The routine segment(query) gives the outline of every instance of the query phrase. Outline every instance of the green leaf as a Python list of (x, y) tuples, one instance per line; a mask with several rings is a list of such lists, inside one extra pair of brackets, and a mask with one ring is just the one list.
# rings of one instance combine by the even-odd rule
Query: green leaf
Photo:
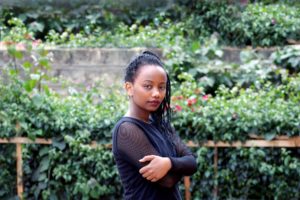
[(31, 178), (32, 181), (37, 181), (40, 173), (39, 168), (36, 168), (33, 172)]
[(95, 199), (99, 199), (100, 193), (101, 192), (99, 188), (97, 187), (93, 189), (90, 191), (90, 193), (91, 197)]
[(200, 47), (200, 43), (197, 41), (195, 41), (193, 42), (191, 47), (192, 51), (195, 51), (199, 49)]
[(15, 50), (17, 49), (13, 46), (14, 47), (9, 47), (8, 50), (9, 55), (18, 59), (22, 59), (23, 57), (23, 53), (21, 51)]
[(59, 148), (61, 150), (65, 149), (66, 145), (65, 141), (61, 138), (58, 138), (54, 137), (56, 138), (52, 138), (52, 145), (55, 147)]
[(36, 134), (35, 136), (34, 132), (28, 132), (28, 138), (34, 141), (36, 138)]
[(23, 85), (24, 89), (28, 92), (31, 92), (35, 87), (37, 83), (37, 81), (35, 80), (30, 80), (26, 81)]
[(33, 96), (32, 99), (33, 104), (38, 108), (40, 108), (43, 104), (44, 102), (42, 96), (38, 94), (37, 94)]
[(43, 134), (43, 132), (40, 128), (39, 130), (35, 130), (34, 132), (35, 136), (42, 136)]
[(18, 73), (18, 71), (14, 69), (10, 69), (9, 72), (10, 75), (13, 76), (17, 75)]
[(36, 31), (43, 32), (44, 28), (45, 27), (43, 23), (37, 22), (36, 21), (31, 23), (30, 22), (29, 26), (32, 30)]
[(209, 171), (205, 171), (205, 174), (204, 174), (206, 178), (210, 177), (211, 173)]
[(43, 58), (39, 60), (39, 65), (43, 66), (47, 68), (48, 68), (49, 64), (49, 62), (47, 58)]
[(45, 173), (41, 173), (38, 178), (38, 181), (43, 181), (47, 178), (47, 174)]
[(43, 85), (42, 87), (47, 95), (50, 96), (51, 95), (49, 87), (47, 85)]
[(49, 152), (49, 148), (50, 147), (46, 146), (42, 148), (41, 149), (39, 152), (39, 156), (43, 156), (48, 154)]
[(23, 53), (20, 51), (15, 51), (14, 56), (14, 57), (18, 59), (22, 59), (23, 57)]
[(38, 185), (38, 189), (42, 190), (46, 188), (47, 188), (47, 183), (43, 182), (40, 182)]
[(28, 69), (32, 67), (32, 63), (28, 61), (25, 61), (23, 64), (24, 68)]
[(58, 200), (58, 197), (55, 195), (57, 194), (51, 193), (49, 199), (50, 200)]
[(274, 131), (275, 132), (270, 132), (264, 135), (264, 138), (269, 141), (275, 138), (276, 136), (276, 132)]
[(93, 188), (97, 186), (98, 184), (97, 180), (95, 178), (91, 178), (88, 180), (88, 184), (90, 188)]
[(45, 157), (44, 157), (40, 163), (39, 168), (41, 169), (38, 171), (43, 172), (45, 171), (48, 170), (50, 164), (50, 160), (48, 156), (47, 156)]

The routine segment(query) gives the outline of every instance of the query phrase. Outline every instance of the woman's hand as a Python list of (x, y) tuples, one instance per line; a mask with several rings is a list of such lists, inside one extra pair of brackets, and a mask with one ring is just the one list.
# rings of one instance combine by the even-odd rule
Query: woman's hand
[(148, 162), (148, 164), (140, 169), (139, 172), (143, 177), (152, 182), (155, 182), (164, 177), (171, 168), (171, 160), (167, 157), (162, 157), (154, 155), (148, 155), (139, 160), (141, 162)]

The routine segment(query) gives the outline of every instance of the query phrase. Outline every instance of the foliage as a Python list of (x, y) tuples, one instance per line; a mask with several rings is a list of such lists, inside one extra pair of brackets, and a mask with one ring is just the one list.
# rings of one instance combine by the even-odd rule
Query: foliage
[(285, 4), (297, 6), (299, 6), (299, 2), (296, 0), (250, 0), (251, 3), (262, 3), (267, 5), (270, 4), (276, 4), (280, 3)]
[(296, 150), (283, 148), (279, 149), (248, 148), (228, 149), (218, 148), (218, 159), (217, 176), (214, 175), (213, 162), (213, 151), (214, 150), (202, 147), (197, 152), (199, 167), (200, 168), (194, 176), (193, 183), (195, 186), (192, 191), (192, 196), (196, 199), (214, 199), (213, 191), (217, 188), (218, 199), (295, 199), (299, 198), (299, 185), (297, 180), (299, 179), (299, 160), (296, 155), (300, 153)]
[[(254, 4), (248, 6), (246, 10), (242, 14), (242, 19), (240, 23), (243, 24), (244, 34), (244, 39), (246, 44), (250, 44), (253, 46), (270, 46), (286, 44), (288, 39), (299, 40), (300, 36), (299, 34), (300, 26), (299, 20), (300, 18), (300, 8), (290, 6), (283, 4), (268, 5), (264, 6), (260, 4)], [(280, 10), (280, 12), (277, 11)]]
[(226, 32), (226, 29), (231, 27), (233, 24), (233, 27), (238, 26), (236, 23), (241, 13), (241, 8), (233, 4), (229, 4), (225, 1), (211, 1), (205, 0), (203, 1), (196, 1), (194, 6), (195, 6), (194, 10), (189, 10), (190, 13), (192, 13), (187, 25), (190, 29), (194, 29), (195, 35), (203, 35), (208, 36), (216, 32), (221, 35), (221, 38), (225, 40), (231, 38), (230, 32)]
[(292, 199), (296, 199), (300, 196), (298, 183), (299, 177), (299, 159), (293, 155), (298, 150), (287, 149), (283, 148), (279, 149), (245, 148), (239, 149), (221, 149), (218, 151), (220, 158), (218, 162), (218, 178), (217, 176), (219, 195), (219, 199), (231, 199), (235, 198), (244, 199), (260, 199), (263, 195), (265, 199), (281, 199), (285, 198)]
[(52, 30), (49, 33), (46, 37), (46, 43), (53, 45), (62, 45), (65, 47), (76, 47), (80, 46), (89, 47), (119, 47), (123, 48), (138, 47), (163, 47), (170, 44), (170, 43), (174, 43), (177, 37), (182, 37), (184, 27), (182, 23), (173, 24), (170, 20), (165, 20), (160, 26), (152, 25), (153, 24), (144, 26), (136, 24), (129, 26), (123, 23), (119, 23), (116, 27), (116, 29), (112, 31), (105, 30), (100, 27), (95, 28), (92, 34), (86, 34), (83, 32), (76, 33), (76, 34), (66, 31), (61, 34)]
[(0, 198), (3, 199), (16, 196), (16, 169), (11, 166), (16, 166), (15, 155), (15, 145), (9, 144), (4, 144), (6, 145), (1, 144), (0, 147), (0, 178), (1, 176), (0, 183), (1, 187), (0, 192)]
[(187, 39), (191, 41), (204, 41), (213, 34), (217, 33), (220, 37), (220, 42), (225, 45), (242, 46), (250, 45), (255, 46), (270, 46), (294, 43), (300, 40), (299, 31), (299, 10), (300, 6), (295, 6), (291, 3), (287, 4), (277, 2), (276, 4), (250, 3), (246, 5), (230, 3), (223, 1), (166, 1), (155, 1), (149, 0), (141, 2), (137, 1), (122, 1), (118, 3), (107, 0), (99, 2), (95, 0), (90, 0), (86, 2), (78, 0), (74, 1), (38, 1), (34, 2), (27, 0), (17, 5), (13, 3), (4, 3), (0, 13), (3, 17), (0, 23), (3, 27), (1, 31), (4, 37), (13, 38), (21, 33), (10, 31), (21, 24), (12, 23), (16, 18), (22, 22), (31, 38), (35, 38), (55, 44), (66, 44), (66, 46), (95, 46), (99, 47), (106, 46), (120, 47), (143, 46), (160, 47), (161, 41), (176, 40), (176, 30)]
[[(214, 161), (214, 149), (203, 147), (201, 147), (196, 151), (198, 167), (198, 171), (192, 176), (192, 187), (191, 196), (195, 199), (280, 199), (295, 199), (299, 198), (299, 186), (298, 182), (299, 178), (299, 157), (298, 159), (299, 150), (295, 149), (289, 149), (283, 148), (279, 149), (257, 148), (238, 148), (234, 149), (226, 148), (218, 148), (217, 154), (218, 156), (217, 173), (215, 173), (213, 159)], [(217, 190), (217, 197), (214, 195)]]
[[(25, 164), (26, 168), (24, 169), (25, 175), (25, 199), (35, 199), (39, 198), (46, 199), (100, 199), (111, 199), (108, 197), (120, 198), (121, 190), (121, 186), (114, 163), (111, 151), (104, 147), (91, 148), (87, 142), (91, 140), (91, 136), (87, 131), (83, 131), (75, 136), (67, 135), (63, 140), (55, 142), (52, 147), (40, 147), (32, 145), (26, 148), (25, 155), (26, 160)], [(33, 155), (35, 156), (33, 160)]]
[[(277, 135), (286, 135), (291, 136), (298, 135), (299, 131), (299, 120), (300, 112), (298, 104), (300, 99), (298, 86), (300, 78), (298, 77), (289, 80), (286, 84), (278, 86), (272, 86), (269, 84), (263, 84), (259, 90), (254, 88), (242, 89), (235, 87), (230, 90), (222, 86), (218, 91), (217, 96), (213, 98), (202, 94), (192, 93), (187, 96), (181, 96), (173, 97), (173, 103), (176, 110), (174, 125), (178, 131), (182, 134), (182, 137), (190, 139), (194, 141), (213, 140), (231, 141), (238, 140), (244, 140), (248, 138), (249, 134), (254, 134), (264, 136), (267, 140), (271, 140)], [(178, 90), (177, 94), (182, 92)]]
[[(29, 51), (36, 59), (25, 61), (24, 52), (12, 47), (8, 50), (12, 58), (3, 71), (7, 77), (2, 77), (0, 88), (0, 138), (8, 138), (16, 136), (26, 136), (33, 139), (37, 137), (51, 138), (54, 142), (52, 146), (32, 145), (24, 145), (23, 155), (24, 159), (25, 190), (24, 199), (120, 199), (122, 191), (119, 178), (114, 164), (111, 151), (101, 145), (93, 149), (89, 145), (92, 140), (96, 140), (100, 144), (111, 142), (111, 130), (116, 121), (124, 112), (126, 104), (125, 95), (115, 88), (104, 88), (98, 85), (94, 88), (87, 89), (82, 92), (75, 92), (65, 97), (59, 96), (43, 86), (47, 77), (43, 76), (47, 70), (45, 66), (50, 67), (50, 61), (47, 53), (41, 49), (36, 52), (34, 48)], [(203, 85), (199, 84), (194, 74), (186, 73), (184, 68), (177, 76), (179, 83), (171, 83), (176, 87), (172, 101), (174, 112), (173, 125), (184, 140), (192, 140), (200, 143), (209, 139), (231, 141), (239, 140), (243, 141), (252, 133), (263, 136), (269, 141), (278, 135), (284, 134), (290, 136), (299, 135), (299, 122), (300, 110), (298, 105), (300, 100), (300, 76), (295, 74), (291, 77), (286, 77), (275, 85), (265, 81), (258, 81), (254, 78), (260, 73), (262, 77), (269, 73), (260, 72), (250, 65), (236, 74), (252, 77), (247, 89), (243, 88), (241, 84), (229, 88), (222, 86), (216, 91), (216, 96), (208, 95), (205, 91)], [(213, 150), (206, 148), (194, 149), (197, 155), (198, 171), (192, 178), (192, 194), (194, 199), (213, 199), (213, 190), (217, 186), (220, 199), (247, 198), (251, 199), (262, 198), (268, 199), (299, 198), (299, 151), (282, 148), (278, 150), (253, 148), (229, 149), (219, 150), (218, 175), (214, 176), (213, 159)], [(1, 179), (0, 183), (6, 185), (0, 191), (0, 198), (11, 197), (15, 195), (15, 172), (11, 166), (15, 166), (14, 156), (11, 145), (1, 145), (0, 152), (5, 156), (0, 156), (0, 167), (6, 169), (0, 171)], [(211, 45), (201, 47), (195, 43), (188, 48), (194, 47), (195, 55), (188, 51), (179, 61), (186, 63), (187, 58), (200, 57), (203, 63), (220, 57), (221, 53), (212, 41)], [(243, 53), (243, 61), (250, 64), (253, 59), (253, 54)], [(257, 62), (253, 66), (261, 65), (268, 66)], [(246, 74), (248, 69), (251, 76)], [(39, 80), (31, 84), (32, 80)], [(175, 59), (170, 62), (176, 63)], [(291, 58), (296, 54), (292, 53)]]
[(295, 47), (286, 47), (282, 49), (275, 52), (271, 55), (271, 57), (274, 61), (274, 63), (285, 68), (289, 70), (290, 73), (299, 73), (300, 71), (300, 49)]
[(197, 171), (191, 178), (191, 194), (192, 198), (197, 200), (204, 199), (214, 199), (213, 193), (215, 184), (216, 184), (215, 177), (213, 160), (214, 156), (214, 152), (213, 149), (206, 148), (202, 147), (198, 148), (200, 149), (195, 150), (194, 149), (197, 160)]
[[(64, 102), (53, 96), (48, 96), (40, 94), (36, 94), (31, 97), (26, 93), (17, 93), (16, 89), (12, 92), (1, 90), (7, 94), (4, 98), (7, 98), (5, 102), (2, 114), (6, 115), (1, 120), (1, 137), (23, 136), (27, 136), (33, 139), (36, 137), (50, 137), (54, 142), (52, 148), (45, 147), (29, 149), (25, 156), (29, 159), (25, 169), (25, 174), (28, 173), (26, 190), (26, 197), (30, 199), (31, 197), (47, 199), (50, 198), (83, 199), (103, 197), (114, 193), (120, 189), (116, 173), (116, 169), (110, 168), (113, 164), (112, 154), (109, 150), (101, 148), (93, 149), (81, 144), (84, 143), (88, 144), (93, 140), (99, 140), (99, 143), (108, 143), (111, 137), (110, 132), (112, 126), (118, 116), (118, 111), (115, 112), (116, 116), (111, 117), (112, 107), (109, 103), (105, 104), (101, 104), (101, 111), (96, 106), (92, 106), (88, 100), (84, 99), (78, 101), (79, 97), (69, 97)], [(76, 178), (69, 180), (71, 176)], [(68, 175), (68, 171), (73, 173)], [(38, 154), (32, 158), (32, 155)]]
[(116, 2), (108, 0), (100, 1), (95, 0), (81, 1), (82, 0), (69, 1), (45, 0), (32, 1), (30, 0), (25, 0), (17, 4), (13, 2), (3, 2), (2, 12), (9, 13), (9, 17), (16, 17), (22, 20), (30, 30), (34, 32), (36, 37), (43, 39), (46, 34), (51, 30), (61, 33), (65, 31), (76, 33), (82, 31), (86, 34), (91, 34), (96, 26), (108, 30), (113, 30), (115, 26), (114, 25), (120, 22), (127, 24), (140, 23), (146, 24), (155, 17), (158, 13), (162, 13), (170, 7), (168, 2), (159, 2), (151, 0), (147, 0), (142, 2), (136, 1), (124, 1)]
[(217, 32), (220, 36), (220, 41), (225, 44), (240, 46), (250, 45), (253, 46), (270, 46), (287, 44), (291, 41), (299, 40), (300, 37), (299, 32), (300, 27), (299, 20), (299, 8), (292, 5), (279, 3), (266, 5), (257, 3), (249, 4), (242, 8), (235, 5), (229, 5), (224, 1), (204, 1), (196, 4), (196, 12), (191, 16), (190, 25), (190, 29), (196, 24), (195, 28), (198, 34), (207, 35)]
[(7, 24), (14, 27), (8, 31), (6, 26), (2, 26), (3, 32), (8, 32), (9, 33), (4, 35), (3, 33), (2, 34), (5, 36), (1, 37), (1, 39), (2, 41), (12, 43), (12, 42), (19, 43), (17, 42), (22, 42), (27, 39), (32, 38), (32, 34), (34, 34), (28, 30), (25, 26), (25, 25), (20, 19), (16, 18), (10, 18), (12, 19), (8, 20)]
[[(252, 85), (260, 85), (259, 80), (270, 81), (275, 84), (279, 84), (286, 79), (289, 73), (292, 74), (296, 71), (291, 71), (283, 65), (276, 63), (275, 59), (279, 59), (280, 51), (268, 58), (254, 52), (254, 50), (243, 50), (240, 54), (241, 63), (229, 63), (222, 61), (223, 57), (223, 52), (218, 44), (216, 36), (213, 36), (204, 43), (195, 42), (191, 44), (182, 45), (166, 46), (164, 50), (165, 57), (167, 58), (166, 64), (170, 73), (171, 77), (181, 84), (182, 80), (180, 78), (182, 73), (189, 73), (196, 80), (198, 85), (202, 87), (203, 91), (214, 95), (216, 90), (222, 85), (231, 88), (236, 85), (241, 87), (246, 88)], [(293, 59), (292, 55), (297, 55), (297, 53), (292, 54), (285, 54), (288, 58), (286, 59)], [(297, 61), (297, 57), (295, 56), (294, 60)]]
[[(103, 147), (91, 148), (89, 145), (92, 140), (107, 144), (111, 139), (111, 131), (112, 127), (123, 111), (125, 104), (120, 103), (125, 100), (117, 91), (111, 92), (108, 88), (104, 89), (99, 87), (88, 90), (81, 94), (76, 92), (66, 97), (62, 97), (49, 90), (39, 90), (39, 84), (43, 85), (44, 70), (39, 68), (41, 63), (35, 65), (33, 61), (29, 61), (14, 65), (9, 62), (2, 71), (6, 76), (1, 78), (0, 91), (1, 95), (0, 100), (0, 138), (8, 138), (16, 136), (30, 137), (33, 141), (36, 137), (49, 138), (53, 140), (52, 146), (29, 145), (24, 148), (23, 154), (24, 158), (25, 189), (24, 198), (29, 199), (111, 199), (112, 193), (115, 198), (120, 198), (121, 188), (114, 163), (110, 149)], [(2, 183), (8, 186), (1, 189), (0, 198), (11, 197), (15, 194), (15, 180), (16, 172), (9, 167), (15, 162), (13, 158), (6, 157), (0, 164), (6, 170), (1, 170), (1, 174), (4, 178)], [(23, 52), (10, 46), (11, 55), (14, 61), (24, 59)], [(32, 82), (33, 73), (42, 78), (39, 82), (35, 82), (28, 87), (28, 83)], [(11, 145), (5, 146), (0, 150), (7, 155), (11, 150)], [(48, 63), (47, 56), (42, 63)], [(33, 50), (31, 57), (36, 54)]]

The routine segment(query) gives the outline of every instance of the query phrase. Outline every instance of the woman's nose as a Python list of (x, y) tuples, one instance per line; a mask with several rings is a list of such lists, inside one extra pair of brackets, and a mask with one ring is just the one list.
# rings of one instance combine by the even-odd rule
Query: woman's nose
[(154, 89), (152, 95), (153, 97), (158, 98), (160, 96), (160, 92), (159, 89)]

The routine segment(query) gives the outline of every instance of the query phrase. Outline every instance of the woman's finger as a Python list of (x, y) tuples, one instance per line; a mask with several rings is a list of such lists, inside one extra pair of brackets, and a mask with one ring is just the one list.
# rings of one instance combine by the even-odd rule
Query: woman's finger
[(141, 160), (140, 158), (139, 162), (145, 162), (153, 160), (155, 157), (155, 155), (148, 155), (146, 156), (144, 156)]
[(147, 170), (140, 170), (140, 174), (144, 175), (143, 176), (143, 177), (147, 177), (153, 174), (153, 172), (154, 171), (150, 170), (145, 169)]

